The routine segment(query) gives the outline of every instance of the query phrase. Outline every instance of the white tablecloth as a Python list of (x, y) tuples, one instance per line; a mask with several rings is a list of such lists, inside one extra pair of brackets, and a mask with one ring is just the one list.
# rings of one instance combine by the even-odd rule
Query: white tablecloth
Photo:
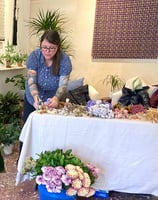
[(37, 154), (45, 150), (53, 150), (57, 148), (70, 149), (82, 159), (86, 162), (90, 162), (97, 165), (100, 169), (100, 175), (94, 186), (98, 189), (113, 190), (134, 193), (141, 193), (152, 194), (158, 196), (158, 124), (154, 123), (128, 120), (106, 119), (83, 117), (63, 116), (48, 114), (39, 114), (34, 111), (29, 117), (25, 125), (22, 130), (20, 137), (20, 140), (24, 142), (18, 165), (18, 171), (16, 179), (16, 184), (19, 184), (24, 178), (20, 173), (26, 156), (33, 156), (36, 160)]

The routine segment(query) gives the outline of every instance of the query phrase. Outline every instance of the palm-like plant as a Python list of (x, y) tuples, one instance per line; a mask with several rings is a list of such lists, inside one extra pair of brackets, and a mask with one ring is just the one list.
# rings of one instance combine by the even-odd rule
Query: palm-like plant
[(124, 83), (124, 81), (120, 78), (118, 74), (113, 74), (115, 75), (111, 74), (108, 74), (104, 80), (103, 83), (107, 82), (106, 83), (106, 85), (110, 85), (110, 90), (111, 92), (115, 92), (117, 90), (121, 89), (123, 87)]
[(50, 30), (54, 30), (58, 32), (61, 36), (61, 46), (62, 50), (70, 54), (71, 54), (70, 52), (72, 51), (71, 46), (71, 44), (67, 42), (67, 38), (65, 34), (66, 34), (64, 30), (64, 26), (67, 21), (68, 21), (66, 17), (65, 17), (63, 13), (61, 13), (58, 9), (54, 11), (47, 10), (45, 13), (43, 10), (39, 10), (39, 12), (37, 15), (37, 17), (31, 18), (27, 23), (27, 24), (30, 28), (30, 34), (31, 36), (36, 35), (41, 36), (45, 31)]
[(63, 26), (67, 21), (63, 14), (58, 11), (60, 10), (51, 11), (47, 10), (46, 13), (42, 10), (39, 10), (39, 13), (38, 13), (36, 18), (31, 18), (28, 22), (29, 27), (30, 25), (31, 31), (31, 35), (36, 35), (42, 32), (49, 30), (55, 30), (59, 32), (59, 33), (63, 33), (64, 31)]

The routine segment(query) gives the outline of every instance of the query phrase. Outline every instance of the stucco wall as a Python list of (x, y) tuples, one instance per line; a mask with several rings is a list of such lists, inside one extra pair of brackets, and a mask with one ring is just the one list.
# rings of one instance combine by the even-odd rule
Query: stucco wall
[(38, 39), (29, 38), (25, 22), (29, 16), (34, 18), (39, 9), (49, 10), (52, 9), (52, 10), (59, 9), (64, 12), (69, 19), (69, 23), (65, 27), (69, 34), (70, 39), (72, 43), (74, 50), (74, 56), (72, 59), (73, 67), (73, 71), (71, 77), (73, 79), (79, 77), (85, 77), (85, 83), (89, 83), (95, 87), (100, 93), (100, 96), (106, 96), (109, 92), (109, 88), (103, 85), (103, 80), (107, 74), (113, 74), (118, 73), (122, 78), (126, 80), (134, 76), (141, 76), (144, 80), (153, 84), (158, 84), (158, 80), (157, 76), (158, 72), (158, 61), (146, 61), (148, 60), (138, 61), (132, 60), (129, 62), (124, 62), (120, 60), (119, 62), (107, 61), (108, 62), (102, 61), (98, 62), (96, 61), (92, 61), (91, 55), (91, 51), (93, 35), (93, 31), (95, 12), (95, 6), (96, 0), (46, 0), (45, 1), (39, 0), (34, 0), (30, 1), (20, 0), (19, 21), (19, 28), (18, 37), (21, 48), (25, 48), (29, 53), (37, 43)]

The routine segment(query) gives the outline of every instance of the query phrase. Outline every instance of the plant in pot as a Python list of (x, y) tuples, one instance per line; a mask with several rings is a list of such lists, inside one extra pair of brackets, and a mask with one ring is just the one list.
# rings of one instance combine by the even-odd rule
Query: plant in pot
[(11, 154), (12, 153), (15, 142), (18, 141), (21, 129), (20, 125), (19, 120), (15, 120), (15, 121), (11, 123), (5, 124), (0, 123), (0, 141), (3, 148), (3, 152), (7, 155)]
[(53, 30), (58, 31), (58, 32), (61, 36), (61, 49), (65, 52), (67, 52), (70, 56), (72, 51), (72, 50), (70, 42), (67, 42), (67, 38), (66, 34), (64, 30), (64, 26), (67, 21), (68, 21), (66, 17), (61, 13), (60, 14), (59, 10), (52, 11), (48, 10), (46, 12), (42, 10), (39, 10), (39, 12), (35, 18), (31, 18), (27, 23), (27, 24), (29, 27), (31, 32), (31, 36), (35, 35), (36, 36), (40, 36), (42, 35), (44, 31), (51, 30)]
[(105, 79), (104, 78), (103, 84), (106, 83), (106, 85), (110, 85), (110, 97), (112, 94), (113, 93), (117, 91), (123, 87), (124, 83), (123, 79), (120, 78), (118, 74), (113, 74), (115, 75), (111, 74), (108, 74)]
[(25, 62), (28, 56), (26, 55), (28, 54), (19, 53), (15, 53), (14, 58), (14, 60), (17, 64), (17, 66), (22, 67), (24, 62)]
[(1, 118), (0, 127), (0, 143), (4, 145), (7, 145), (15, 142), (18, 138), (18, 136), (20, 133), (21, 124), (19, 115), (20, 115), (21, 106), (19, 94), (9, 91), (5, 94), (0, 94), (0, 120)]
[(4, 64), (4, 60), (5, 62), (6, 69), (7, 68), (11, 68), (11, 65), (14, 64), (15, 60), (14, 59), (15, 49), (14, 51), (14, 46), (8, 42), (7, 41), (7, 45), (5, 47), (5, 54), (3, 54), (1, 55), (1, 59), (0, 59), (2, 64)]

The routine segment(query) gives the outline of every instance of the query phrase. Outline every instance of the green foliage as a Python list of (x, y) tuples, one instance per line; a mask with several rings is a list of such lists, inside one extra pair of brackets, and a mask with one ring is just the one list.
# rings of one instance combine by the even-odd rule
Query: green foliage
[(8, 91), (5, 95), (1, 94), (0, 95), (0, 115), (1, 123), (6, 124), (14, 122), (17, 119), (19, 119), (19, 112), (21, 108), (20, 99), (19, 95), (17, 94), (19, 93), (14, 93), (10, 91)]
[(65, 34), (64, 27), (67, 21), (68, 21), (66, 17), (65, 17), (63, 13), (61, 13), (58, 9), (54, 11), (47, 10), (46, 12), (42, 10), (39, 10), (39, 12), (35, 18), (31, 18), (27, 23), (27, 24), (30, 28), (30, 32), (31, 36), (35, 35), (36, 36), (41, 36), (45, 31), (50, 30), (54, 30), (58, 32), (60, 34), (61, 38), (61, 47), (63, 51), (69, 53), (67, 54), (71, 55), (71, 51), (72, 51), (70, 42), (67, 42), (67, 37)]
[(7, 41), (7, 45), (5, 47), (5, 54), (2, 54), (0, 57), (0, 63), (3, 64), (4, 64), (4, 62), (8, 63), (6, 65), (7, 67), (11, 67), (11, 65), (16, 63), (26, 61), (27, 57), (27, 54), (24, 54), (20, 52), (16, 52), (13, 45), (8, 42)]
[(10, 45), (8, 41), (7, 43), (7, 46), (5, 46), (5, 54), (3, 54), (1, 55), (1, 59), (0, 59), (2, 64), (4, 64), (4, 60), (5, 61), (9, 62), (10, 65), (14, 63), (14, 59), (13, 55), (15, 54), (14, 46), (11, 44)]
[(21, 90), (25, 90), (25, 76), (22, 74), (18, 74), (10, 78), (8, 77), (6, 78), (5, 83), (13, 83), (14, 85), (15, 86), (19, 88)]
[(27, 54), (19, 53), (15, 53), (14, 57), (13, 55), (14, 59), (14, 60), (17, 64), (21, 63), (22, 65), (23, 60), (25, 62), (28, 56)]
[(43, 10), (39, 10), (39, 13), (38, 13), (36, 18), (31, 18), (29, 22), (28, 20), (28, 25), (30, 26), (31, 30), (31, 35), (36, 35), (42, 32), (49, 30), (54, 30), (60, 32), (58, 33), (63, 33), (64, 31), (63, 26), (67, 21), (63, 14), (59, 12), (59, 10), (52, 11), (48, 10), (45, 13)]
[(0, 123), (0, 143), (7, 145), (12, 144), (14, 144), (19, 138), (21, 129), (19, 120), (15, 120), (14, 122), (7, 124)]
[(41, 168), (44, 166), (51, 166), (55, 167), (57, 166), (61, 166), (65, 167), (68, 164), (72, 164), (76, 166), (78, 166), (82, 168), (84, 172), (87, 172), (90, 176), (92, 183), (94, 182), (94, 177), (91, 173), (88, 167), (86, 167), (82, 161), (78, 157), (73, 154), (71, 149), (69, 149), (65, 151), (62, 149), (56, 149), (58, 150), (50, 151), (46, 151), (39, 154), (38, 153), (39, 158), (36, 161), (35, 172), (34, 176), (43, 174), (42, 173)]
[(21, 107), (19, 94), (9, 91), (5, 94), (0, 94), (0, 133), (0, 145), (1, 143), (6, 144), (12, 144), (16, 141), (18, 140), (20, 134), (21, 128), (19, 114)]
[(113, 92), (117, 89), (117, 90), (121, 89), (124, 84), (124, 81), (118, 76), (120, 75), (114, 74), (115, 75), (109, 74), (108, 74), (104, 80), (103, 83), (106, 83), (106, 85), (110, 85), (110, 91)]

